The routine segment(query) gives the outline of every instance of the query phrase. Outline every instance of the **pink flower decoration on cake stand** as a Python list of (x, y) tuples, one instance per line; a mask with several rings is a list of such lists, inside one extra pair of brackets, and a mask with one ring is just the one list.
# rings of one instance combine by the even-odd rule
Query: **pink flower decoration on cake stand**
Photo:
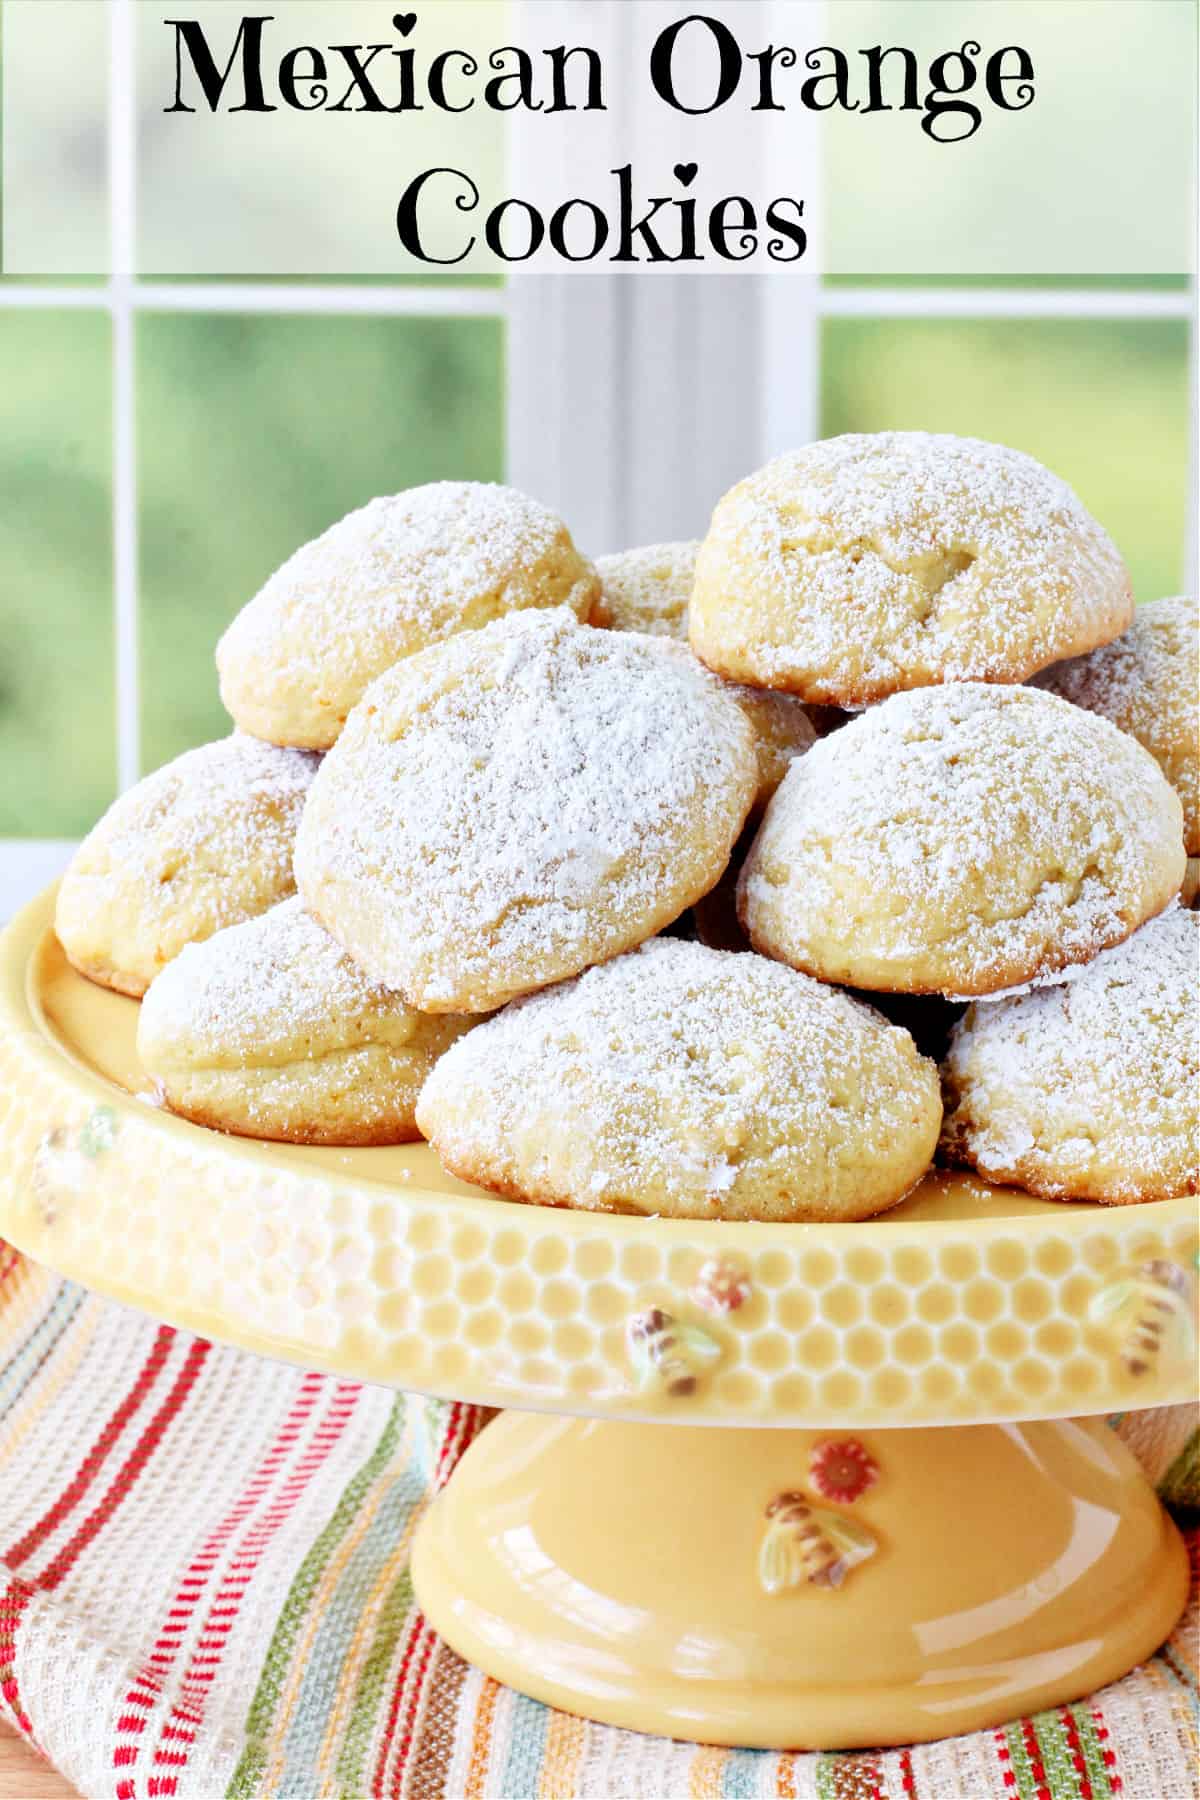
[(751, 1284), (744, 1268), (730, 1257), (711, 1257), (703, 1264), (690, 1291), (693, 1301), (710, 1313), (721, 1314), (736, 1311), (751, 1295)]
[(878, 1465), (858, 1439), (826, 1440), (814, 1446), (810, 1455), (810, 1478), (813, 1488), (824, 1498), (835, 1502), (848, 1503), (855, 1501), (875, 1483), (879, 1474)]

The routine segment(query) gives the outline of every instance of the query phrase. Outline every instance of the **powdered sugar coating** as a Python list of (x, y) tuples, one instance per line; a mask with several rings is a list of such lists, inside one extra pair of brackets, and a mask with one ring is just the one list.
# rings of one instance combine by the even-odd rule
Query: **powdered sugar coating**
[(414, 1108), (419, 1089), (440, 1053), (474, 1021), (451, 1015), (431, 1016), (409, 1008), (400, 995), (370, 981), (293, 896), (256, 919), (218, 932), (203, 943), (190, 946), (153, 982), (140, 1009), (138, 1054), (175, 1111), (221, 1129), (294, 1141), (351, 1144), (403, 1141), (416, 1135)]
[(699, 540), (682, 540), (644, 546), (595, 559), (601, 592), (592, 612), (590, 622), (601, 627), (686, 640), (688, 607), (694, 579)]
[(791, 695), (730, 683), (729, 690), (741, 708), (754, 734), (758, 767), (758, 779), (755, 807), (763, 807), (775, 793), (795, 759), (804, 754), (817, 740), (817, 734), (802, 703)]
[(1197, 977), (1200, 960), (1200, 915), (1173, 906), (1121, 944), (1100, 954), (1072, 983), (1008, 1001), (973, 1005), (955, 1028), (944, 1070), (947, 1113), (942, 1142), (947, 1154), (991, 1178), (1020, 1185), (1048, 1198), (1077, 1198), (1124, 1204), (1196, 1192), (1200, 1186), (1200, 1070)]
[(664, 655), (656, 641), (593, 630), (561, 610), (514, 616), (436, 647), (397, 666), (370, 689), (315, 783), (297, 841), (298, 885), (309, 907), (368, 973), (428, 1011), (485, 1011), (631, 947), (667, 924), (717, 881), (754, 796), (756, 765), (751, 732), (733, 698), (690, 657)]
[(188, 1059), (196, 1064), (224, 1067), (292, 1061), (299, 1055), (343, 1048), (365, 1042), (405, 1043), (429, 1017), (408, 1007), (399, 994), (371, 981), (294, 896), (264, 914), (184, 950), (148, 991), (140, 1017), (140, 1040), (143, 1050), (164, 1035), (187, 1044)]
[(418, 1103), (418, 1121), (452, 1171), (517, 1198), (585, 1208), (700, 1218), (837, 1219), (866, 1217), (897, 1201), (926, 1169), (937, 1138), (940, 1109), (935, 1065), (919, 1057), (909, 1035), (841, 992), (753, 955), (725, 953), (680, 940), (663, 938), (507, 1009), (462, 1037), (433, 1071)]
[(302, 751), (277, 748), (236, 732), (227, 738), (185, 753), (144, 779), (117, 800), (79, 847), (62, 881), (57, 900), (56, 931), (72, 963), (92, 979), (137, 997), (184, 946), (266, 910), (294, 891), (292, 853), (301, 811), (320, 758)]
[(295, 552), (236, 617), (217, 646), (222, 699), (239, 726), (271, 741), (324, 749), (333, 744), (350, 710), (373, 679), (392, 665), (432, 644), (513, 611), (566, 604), (585, 618), (600, 590), (594, 569), (576, 550), (565, 525), (549, 509), (512, 488), (473, 482), (437, 482), (371, 501)]
[(795, 763), (772, 802), (740, 877), (739, 910), (756, 948), (823, 978), (872, 989), (979, 997), (1087, 961), (1163, 908), (1179, 890), (1184, 868), (1179, 800), (1146, 750), (1106, 721), (1038, 689), (965, 683), (894, 696), (822, 741)]
[(1152, 754), (1182, 799), (1186, 846), (1190, 855), (1200, 854), (1200, 606), (1194, 598), (1175, 597), (1139, 605), (1131, 627), (1120, 638), (1086, 655), (1054, 666), (1038, 677), (1038, 683), (1077, 705), (1104, 716), (1138, 740)]
[(786, 690), (814, 702), (858, 706), (913, 687), (971, 679), (1017, 683), (1052, 661), (1089, 650), (1124, 631), (1133, 611), (1128, 575), (1113, 543), (1066, 484), (1021, 452), (973, 439), (917, 431), (839, 436), (783, 456), (735, 486), (720, 502), (698, 556), (689, 627), (692, 647), (709, 666), (730, 678)]
[[(648, 546), (597, 559), (603, 589), (589, 621), (602, 628), (641, 632), (687, 648), (688, 606), (693, 585), (698, 542), (688, 541)], [(754, 731), (760, 769), (755, 807), (764, 807), (782, 780), (791, 761), (814, 743), (817, 734), (803, 704), (794, 696), (732, 682), (729, 686)]]

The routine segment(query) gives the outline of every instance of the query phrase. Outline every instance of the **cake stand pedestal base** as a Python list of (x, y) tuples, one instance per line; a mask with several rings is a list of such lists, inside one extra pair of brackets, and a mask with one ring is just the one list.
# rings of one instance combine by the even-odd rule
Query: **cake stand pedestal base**
[(1172, 1630), (1187, 1597), (1184, 1545), (1130, 1454), (1100, 1420), (837, 1433), (596, 1422), (508, 1412), (474, 1442), (420, 1527), (413, 1556), (417, 1597), (429, 1622), (456, 1651), (501, 1681), (553, 1706), (619, 1726), (717, 1744), (779, 1748), (847, 1748), (923, 1741), (981, 1728), (1084, 1696), (1149, 1656)]

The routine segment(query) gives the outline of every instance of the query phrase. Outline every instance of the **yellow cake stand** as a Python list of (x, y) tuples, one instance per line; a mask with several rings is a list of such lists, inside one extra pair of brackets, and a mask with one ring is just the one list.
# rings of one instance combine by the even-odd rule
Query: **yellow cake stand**
[(450, 1644), (496, 1677), (544, 1701), (619, 1725), (730, 1745), (835, 1748), (934, 1739), (1075, 1699), (1125, 1672), (1164, 1640), (1184, 1605), (1187, 1577), (1182, 1542), (1103, 1414), (1189, 1400), (1196, 1385), (1197, 1204), (1189, 1199), (1115, 1209), (1049, 1203), (940, 1173), (883, 1218), (844, 1226), (700, 1223), (559, 1211), (499, 1201), (448, 1176), (427, 1146), (341, 1151), (258, 1144), (196, 1128), (159, 1108), (135, 1052), (136, 1005), (76, 977), (56, 944), (50, 894), (30, 906), (0, 939), (0, 1234), (33, 1258), (114, 1299), (247, 1350), (382, 1384), (509, 1409), (471, 1447), (417, 1533), (413, 1572), (422, 1609)]

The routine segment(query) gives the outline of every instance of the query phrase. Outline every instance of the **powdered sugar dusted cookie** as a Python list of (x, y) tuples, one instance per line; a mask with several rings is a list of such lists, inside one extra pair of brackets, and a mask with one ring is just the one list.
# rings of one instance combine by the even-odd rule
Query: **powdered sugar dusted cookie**
[(453, 639), (397, 666), (371, 688), (322, 768), (306, 809), (297, 843), (296, 878), (308, 906), (372, 978), (402, 991), (412, 1004), (431, 1011), (483, 1012), (635, 946), (673, 920), (718, 879), (753, 799), (757, 774), (753, 737), (738, 705), (695, 661), (639, 636), (595, 631), (563, 610), (519, 615)]
[[(817, 734), (802, 703), (790, 696), (731, 682), (720, 681), (723, 689), (738, 705), (752, 733), (757, 767), (757, 775), (753, 809), (756, 813), (764, 807), (778, 788), (792, 763), (816, 742)], [(662, 654), (682, 659), (690, 666), (703, 669), (686, 643), (660, 637), (653, 639)]]
[(600, 591), (593, 566), (577, 552), (566, 527), (549, 509), (511, 488), (471, 482), (439, 482), (373, 500), (294, 553), (232, 622), (216, 649), (222, 700), (240, 727), (272, 742), (323, 749), (335, 742), (349, 712), (373, 679), (400, 660), (434, 643), (518, 610), (566, 605), (585, 618)]
[(1190, 856), (1200, 854), (1200, 607), (1195, 599), (1179, 597), (1139, 605), (1129, 630), (1121, 637), (1086, 656), (1055, 665), (1039, 677), (1038, 684), (1091, 711), (1101, 714), (1140, 742), (1152, 754), (1179, 795), (1183, 808), (1185, 843)]
[(944, 1070), (947, 1113), (942, 1144), (950, 1156), (992, 1179), (1021, 1185), (1044, 1197), (1090, 1199), (1119, 1205), (1197, 1192), (1200, 1183), (1200, 1066), (1196, 986), (1200, 943), (1200, 915), (1174, 906), (1123, 943), (1103, 953), (1067, 983), (1011, 999), (974, 1004), (954, 1031)]
[[(687, 541), (649, 546), (597, 559), (602, 591), (589, 622), (610, 629), (641, 632), (687, 645), (688, 605), (693, 584), (698, 543)], [(817, 734), (803, 704), (793, 696), (731, 682), (730, 687), (754, 731), (759, 765), (759, 778), (755, 804), (763, 807), (777, 788), (793, 758), (805, 751), (815, 740)]]
[(696, 556), (700, 545), (695, 539), (650, 545), (596, 558), (596, 569), (601, 588), (589, 622), (601, 627), (686, 640), (688, 607), (694, 580)]
[(230, 737), (188, 752), (144, 779), (117, 800), (80, 845), (62, 881), (57, 898), (56, 932), (71, 963), (91, 980), (137, 997), (184, 946), (261, 913), (295, 891), (291, 857), (301, 811), (320, 758), (299, 751), (276, 748), (236, 733)]
[(867, 1217), (899, 1200), (923, 1173), (935, 1148), (941, 1112), (935, 1065), (919, 1057), (909, 1035), (837, 990), (750, 954), (733, 954), (663, 937), (565, 984), (515, 1004), (461, 1038), (432, 1073), (419, 1100), (417, 1120), (451, 1171), (514, 1198), (582, 1208), (693, 1218), (836, 1220)]
[(738, 684), (729, 684), (730, 691), (742, 710), (753, 732), (758, 766), (758, 779), (755, 800), (756, 809), (765, 806), (779, 786), (794, 760), (806, 752), (817, 740), (817, 734), (803, 705), (793, 696)]
[(867, 704), (895, 692), (948, 681), (1019, 682), (1053, 661), (1090, 650), (1123, 632), (1133, 614), (1129, 578), (1116, 547), (1067, 485), (1025, 454), (973, 439), (913, 431), (835, 437), (779, 458), (734, 487), (718, 505), (699, 554), (689, 614), (691, 645), (706, 664), (729, 678), (790, 691), (807, 700), (846, 706)]
[(154, 981), (142, 1004), (138, 1029), (138, 1052), (171, 1109), (203, 1125), (254, 1137), (314, 1144), (369, 1145), (417, 1138), (414, 1103), (439, 1054), (474, 1021), (415, 1012), (394, 992), (373, 984), (293, 897), (254, 920), (219, 932), (202, 944), (190, 946)]
[(1051, 976), (1123, 939), (1176, 896), (1185, 867), (1179, 800), (1148, 752), (1106, 720), (1035, 688), (970, 683), (896, 695), (820, 742), (793, 766), (770, 806), (742, 872), (738, 909), (757, 949), (824, 979), (879, 990), (975, 997)]

